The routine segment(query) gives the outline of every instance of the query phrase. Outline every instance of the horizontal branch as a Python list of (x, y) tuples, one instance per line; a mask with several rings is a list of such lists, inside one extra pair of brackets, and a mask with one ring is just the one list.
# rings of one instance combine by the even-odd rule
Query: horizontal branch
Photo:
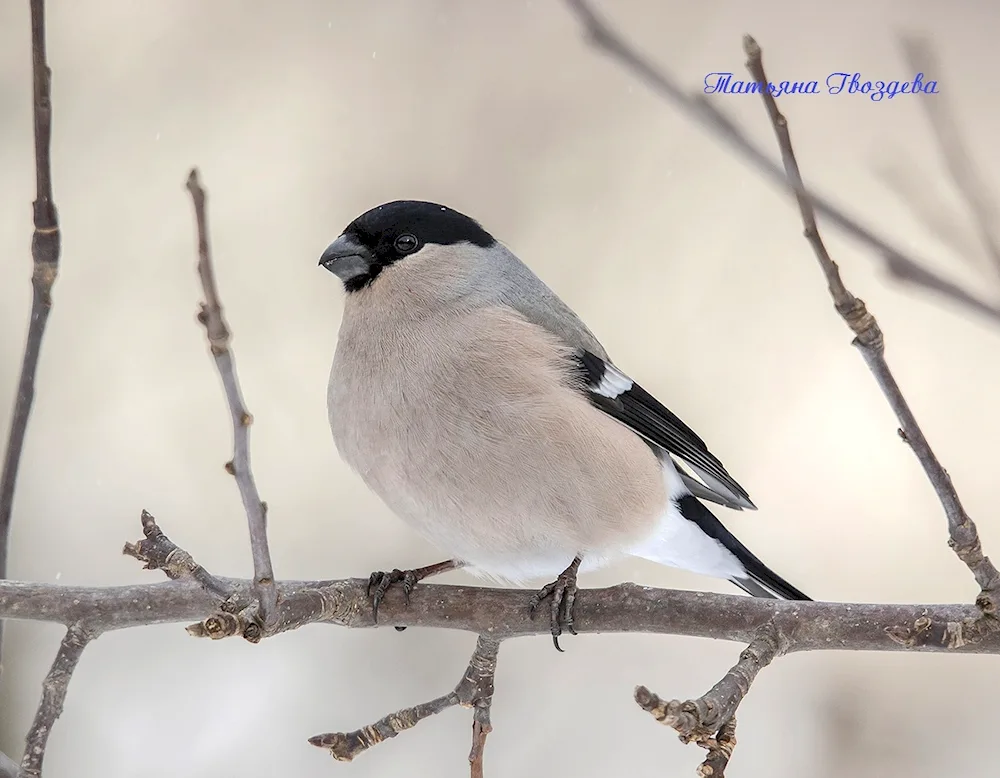
[[(977, 631), (979, 610), (972, 604), (861, 604), (777, 601), (734, 595), (650, 588), (629, 583), (609, 588), (580, 590), (576, 604), (576, 627), (579, 633), (663, 633), (750, 643), (764, 626), (772, 621), (787, 652), (819, 650), (912, 651), (958, 651), (964, 653), (1000, 654), (1000, 633)], [(0, 581), (0, 618), (79, 624), (105, 631), (157, 624), (199, 621), (218, 617), (219, 600), (194, 581), (181, 581), (114, 587), (72, 587), (53, 584)], [(463, 630), (499, 639), (550, 633), (548, 623), (531, 619), (528, 606), (530, 592), (518, 590), (422, 584), (412, 591), (408, 608), (401, 594), (391, 591), (381, 605), (378, 626), (410, 626)], [(279, 597), (274, 634), (314, 623), (329, 623), (350, 628), (374, 627), (366, 578), (322, 582), (278, 582)], [(250, 607), (256, 600), (249, 580), (218, 578), (232, 593), (234, 607)], [(225, 614), (231, 621), (240, 622), (239, 615)]]

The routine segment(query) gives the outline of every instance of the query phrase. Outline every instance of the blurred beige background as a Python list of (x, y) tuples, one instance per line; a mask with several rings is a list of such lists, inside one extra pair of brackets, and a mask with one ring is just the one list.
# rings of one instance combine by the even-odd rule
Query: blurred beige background
[[(271, 545), (278, 577), (334, 577), (429, 563), (441, 556), (393, 518), (338, 460), (326, 424), (325, 387), (343, 300), (336, 282), (316, 267), (319, 253), (353, 216), (386, 199), (440, 200), (481, 220), (577, 309), (622, 364), (697, 429), (750, 491), (761, 511), (724, 517), (760, 557), (816, 598), (857, 601), (970, 601), (976, 593), (971, 577), (946, 548), (942, 513), (828, 298), (790, 201), (612, 63), (584, 46), (577, 24), (560, 3), (467, 0), (132, 2), (51, 3), (48, 38), (54, 78), (54, 178), (64, 235), (63, 256), (16, 506), (11, 575), (20, 579), (90, 584), (156, 581), (118, 550), (139, 535), (138, 511), (149, 508), (171, 536), (217, 574), (251, 571), (245, 522), (235, 486), (223, 471), (231, 439), (222, 390), (194, 315), (198, 298), (191, 205), (182, 185), (190, 165), (199, 164), (207, 187), (218, 273), (253, 426), (253, 464), (270, 512)], [(197, 642), (172, 625), (106, 635), (85, 653), (46, 757), (46, 776), (288, 776), (467, 775), (470, 718), (451, 710), (344, 766), (304, 742), (318, 732), (353, 729), (453, 686), (475, 641), (464, 633), (304, 629), (257, 645)], [(839, 776), (933, 776), (971, 772), (992, 754), (1000, 681), (993, 658), (828, 653), (787, 657), (761, 675), (742, 708), (733, 777)], [(897, 41), (902, 32), (929, 34), (947, 70), (939, 75), (986, 181), (1000, 181), (1000, 114), (989, 96), (1000, 12), (987, 3), (884, 0), (830, 4), (619, 0), (605, 5), (618, 27), (696, 89), (707, 71), (742, 70), (741, 34), (758, 38), (772, 79), (805, 80), (857, 69), (872, 78), (909, 78)], [(635, 683), (680, 698), (702, 694), (739, 655), (739, 645), (668, 637), (583, 636), (557, 655), (546, 638), (503, 645), (487, 757), (489, 776), (692, 774), (702, 752), (682, 746), (631, 702)], [(896, 289), (853, 243), (828, 230), (829, 247), (887, 332), (891, 364), (994, 555), (1000, 555), (995, 496), (1000, 331), (936, 300)], [(807, 181), (959, 279), (980, 279), (883, 183), (887, 172), (974, 238), (945, 177), (918, 99), (823, 95), (783, 99)], [(27, 316), (32, 168), (28, 3), (0, 4), (0, 427), (7, 428)], [(15, 622), (9, 626), (0, 699), (0, 749), (17, 755), (61, 630)], [(622, 581), (732, 591), (727, 585), (636, 561), (588, 577), (585, 586)], [(773, 149), (763, 110), (755, 97), (718, 96), (728, 112)]]

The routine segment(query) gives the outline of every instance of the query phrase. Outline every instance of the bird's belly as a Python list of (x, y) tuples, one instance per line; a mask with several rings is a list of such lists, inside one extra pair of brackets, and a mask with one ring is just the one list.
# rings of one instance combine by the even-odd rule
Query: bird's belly
[[(383, 401), (354, 408), (333, 431), (342, 456), (390, 509), (446, 554), (466, 562), (474, 572), (490, 578), (519, 582), (558, 575), (578, 553), (584, 554), (583, 570), (597, 568), (649, 533), (666, 500), (656, 459), (637, 438), (642, 466), (602, 452), (607, 425), (617, 434), (617, 424), (595, 411), (593, 419), (536, 416), (530, 423), (517, 408), (453, 407), (443, 411), (412, 412), (411, 408), (394, 407)], [(429, 416), (448, 423), (428, 424)]]
[(584, 570), (621, 553), (650, 534), (667, 501), (660, 463), (640, 438), (589, 404), (585, 397), (563, 383), (546, 353), (531, 357), (528, 335), (516, 332), (504, 341), (505, 330), (467, 325), (460, 334), (436, 332), (435, 343), (450, 343), (450, 348), (432, 347), (418, 335), (380, 337), (379, 349), (338, 348), (329, 389), (330, 422), (339, 453), (390, 509), (448, 555), (466, 562), (481, 574), (512, 580), (523, 580), (560, 573), (578, 553), (584, 556)]

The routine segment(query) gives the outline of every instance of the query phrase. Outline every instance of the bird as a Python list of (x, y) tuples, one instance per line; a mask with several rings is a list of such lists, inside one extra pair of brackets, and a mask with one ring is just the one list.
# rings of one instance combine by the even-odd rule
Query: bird
[(318, 265), (336, 275), (345, 290), (342, 316), (327, 392), (329, 422), (338, 454), (391, 511), (449, 557), (445, 561), (416, 569), (372, 572), (368, 584), (376, 622), (379, 604), (391, 586), (400, 584), (407, 599), (419, 580), (462, 567), (481, 579), (513, 584), (552, 578), (527, 602), (533, 618), (542, 602), (548, 601), (551, 636), (557, 650), (563, 631), (573, 634), (578, 575), (630, 556), (730, 581), (750, 596), (809, 601), (810, 597), (768, 568), (727, 529), (705, 503), (740, 511), (757, 509), (747, 492), (689, 426), (618, 366), (575, 312), (512, 252), (472, 218), (441, 204), (417, 200), (397, 200), (376, 206), (354, 219), (322, 253)]

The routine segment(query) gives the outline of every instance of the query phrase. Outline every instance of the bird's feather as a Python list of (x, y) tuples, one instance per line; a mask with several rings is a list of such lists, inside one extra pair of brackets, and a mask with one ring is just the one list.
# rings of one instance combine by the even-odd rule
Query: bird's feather
[(704, 534), (717, 541), (737, 559), (746, 572), (746, 576), (731, 576), (729, 580), (753, 596), (777, 598), (791, 600), (810, 600), (810, 598), (766, 566), (735, 537), (725, 527), (711, 512), (692, 495), (685, 495), (675, 501), (681, 516), (697, 525)]
[(680, 474), (691, 492), (721, 504), (744, 509), (757, 510), (747, 492), (727, 471), (719, 459), (712, 454), (702, 439), (680, 419), (628, 376), (608, 361), (585, 349), (576, 351), (576, 375), (582, 379), (580, 387), (593, 405), (625, 425), (655, 446), (683, 461), (701, 479), (702, 485), (684, 473)]

